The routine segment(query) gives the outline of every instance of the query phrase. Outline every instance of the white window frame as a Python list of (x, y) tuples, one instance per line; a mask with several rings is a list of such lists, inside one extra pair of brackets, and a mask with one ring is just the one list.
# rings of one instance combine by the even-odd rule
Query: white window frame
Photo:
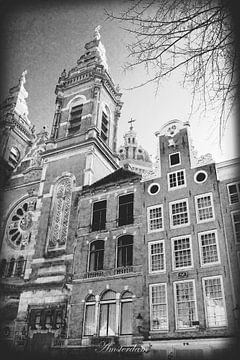
[[(220, 264), (220, 255), (219, 246), (217, 230), (215, 229), (216, 230), (212, 230), (200, 232), (198, 234), (199, 249), (200, 257), (200, 261), (201, 267), (206, 267), (214, 265)], [(211, 234), (213, 233), (215, 234), (215, 238), (216, 248), (218, 260), (213, 262), (204, 263), (203, 260), (203, 249), (201, 236), (204, 235)]]
[[(168, 191), (174, 191), (174, 190), (183, 188), (187, 186), (186, 177), (186, 173), (185, 169), (179, 169), (179, 170), (172, 172), (171, 172), (167, 174), (168, 182)], [(177, 174), (181, 172), (183, 172), (184, 178), (184, 184), (179, 185), (177, 184), (176, 186), (172, 187), (170, 187), (170, 175), (175, 174), (177, 179), (178, 174), (177, 176)]]
[[(201, 194), (195, 196), (195, 207), (196, 213), (197, 223), (203, 223), (213, 221), (215, 220), (215, 216), (214, 205), (212, 192), (207, 193)], [(210, 218), (205, 219), (201, 220), (199, 217), (199, 210), (197, 202), (198, 199), (205, 197), (208, 197), (206, 196), (210, 196), (211, 201), (212, 213), (213, 216)]]
[[(174, 271), (180, 271), (178, 270), (193, 268), (194, 264), (193, 263), (192, 243), (192, 240), (190, 235), (183, 235), (181, 236), (175, 237), (171, 239), (172, 251), (172, 267)], [(175, 257), (174, 244), (175, 241), (184, 238), (188, 238), (190, 246), (189, 247), (190, 249), (191, 265), (186, 266), (176, 267)]]
[[(234, 183), (227, 184), (227, 189), (228, 193), (229, 203), (230, 205), (237, 204), (240, 202), (240, 191), (239, 186), (240, 188), (240, 182), (236, 181), (238, 182), (232, 182)], [(238, 197), (238, 201), (233, 202), (231, 201), (231, 197), (229, 189), (230, 185), (231, 187), (232, 185), (236, 185), (237, 192), (236, 193)]]
[[(150, 284), (149, 287), (149, 297), (150, 315), (150, 331), (162, 332), (166, 332), (169, 330), (169, 326), (168, 309), (168, 303), (167, 288), (167, 284), (165, 283), (157, 283), (155, 284)], [(162, 304), (160, 303), (157, 305), (166, 305), (166, 318), (167, 324), (166, 328), (153, 329), (152, 327), (153, 315), (153, 306), (158, 304), (153, 304), (152, 299), (152, 289), (153, 287), (157, 287), (159, 286), (163, 286), (165, 289), (165, 294), (166, 304)]]
[[(204, 170), (201, 170), (197, 171), (194, 175), (194, 180), (197, 184), (201, 184), (205, 183), (208, 177), (208, 175), (206, 171)], [(198, 174), (201, 174), (199, 173), (204, 173), (206, 177), (205, 178), (203, 181), (198, 181), (197, 178)]]
[(177, 310), (177, 297), (176, 288), (178, 283), (192, 282), (193, 284), (193, 289), (195, 308), (195, 313), (196, 319), (195, 317), (194, 321), (198, 321), (197, 301), (196, 297), (195, 280), (191, 279), (187, 279), (189, 280), (185, 280), (177, 281), (173, 283), (174, 287), (174, 298), (175, 316), (175, 322), (176, 330), (181, 331), (179, 330), (184, 331), (184, 330), (188, 331), (190, 329), (195, 329), (197, 325), (193, 325), (188, 327), (178, 327)]
[(239, 213), (240, 216), (240, 211), (240, 210), (235, 210), (237, 211), (232, 211), (231, 213), (232, 225), (234, 236), (235, 242), (236, 244), (240, 244), (240, 239), (238, 242), (237, 238), (236, 229), (235, 229), (234, 214), (235, 214)]
[[(153, 196), (159, 193), (160, 189), (160, 184), (158, 183), (151, 183), (148, 187), (148, 191), (149, 195)], [(151, 193), (151, 189), (153, 186), (157, 186), (158, 188), (157, 192), (155, 193)], [(133, 171), (135, 169), (137, 169), (133, 167)]]
[[(164, 230), (164, 217), (163, 206), (162, 204), (158, 204), (158, 205), (149, 206), (147, 209), (147, 221), (148, 233), (150, 233), (162, 231)], [(157, 209), (155, 208), (160, 208), (161, 210), (161, 217), (154, 218), (157, 219), (161, 218), (162, 220), (162, 226), (161, 228), (153, 229), (150, 228), (151, 223), (152, 222), (150, 221), (154, 219), (150, 219), (150, 211), (153, 209)]]
[[(148, 243), (148, 251), (149, 269), (149, 273), (152, 274), (161, 273), (166, 272), (166, 262), (165, 245), (165, 241), (163, 240), (155, 240), (157, 241), (152, 241)], [(153, 255), (151, 253), (151, 246), (158, 243), (162, 243), (163, 245), (163, 260), (164, 264), (163, 269), (157, 270), (152, 270), (152, 257)]]
[[(171, 167), (175, 167), (181, 165), (181, 157), (180, 152), (174, 152), (176, 153), (169, 154), (169, 166)], [(174, 165), (171, 165), (171, 156), (173, 155), (177, 155), (175, 154), (179, 154), (179, 163)]]
[[(218, 275), (214, 276), (206, 277), (202, 278), (202, 285), (203, 289), (204, 305), (205, 312), (206, 324), (207, 328), (218, 328), (227, 327), (228, 322), (227, 319), (227, 314), (226, 307), (224, 290), (223, 283), (222, 275)], [(213, 279), (216, 278), (220, 278), (221, 287), (223, 302), (223, 304), (225, 312), (225, 321), (226, 321), (225, 325), (219, 325), (221, 326), (214, 325), (216, 326), (211, 326), (209, 325), (209, 321), (208, 317), (206, 299), (205, 284), (205, 280)]]
[[(170, 222), (170, 228), (173, 229), (177, 228), (182, 227), (188, 226), (190, 223), (190, 218), (188, 202), (188, 198), (183, 198), (185, 199), (174, 200), (176, 201), (169, 202), (169, 206)], [(186, 202), (187, 210), (188, 222), (183, 224), (173, 225), (173, 218), (172, 209), (172, 205), (179, 203), (181, 202)]]

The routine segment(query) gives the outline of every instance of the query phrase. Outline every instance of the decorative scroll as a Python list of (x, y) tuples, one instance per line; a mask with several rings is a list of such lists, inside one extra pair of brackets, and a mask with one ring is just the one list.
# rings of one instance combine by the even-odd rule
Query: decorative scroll
[(53, 200), (53, 208), (52, 213), (53, 217), (49, 239), (48, 244), (48, 250), (54, 250), (60, 248), (64, 248), (66, 244), (67, 238), (68, 228), (69, 222), (71, 201), (72, 189), (72, 180), (69, 176), (68, 178), (64, 178), (59, 181), (56, 185)]
[(6, 228), (6, 232), (7, 238), (11, 246), (17, 249), (23, 249), (30, 243), (31, 239), (31, 233), (33, 225), (33, 211), (35, 210), (37, 198), (36, 197), (32, 197), (23, 201), (14, 208), (8, 219), (7, 227)]

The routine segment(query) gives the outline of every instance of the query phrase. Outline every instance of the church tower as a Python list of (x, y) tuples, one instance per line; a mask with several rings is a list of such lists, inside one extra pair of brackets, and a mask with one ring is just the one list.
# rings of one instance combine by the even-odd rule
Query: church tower
[(20, 161), (24, 156), (29, 148), (32, 144), (34, 139), (33, 128), (28, 118), (28, 109), (26, 101), (28, 94), (24, 86), (26, 79), (25, 78), (27, 71), (24, 71), (21, 76), (17, 85), (13, 87), (9, 90), (9, 94), (6, 100), (0, 105), (0, 161), (1, 183), (5, 182)]
[(64, 148), (75, 148), (81, 144), (85, 146), (86, 144), (91, 142), (95, 144), (96, 156), (103, 158), (99, 161), (105, 162), (105, 170), (99, 174), (92, 169), (92, 177), (83, 180), (84, 184), (88, 184), (116, 169), (115, 161), (117, 160), (116, 148), (117, 128), (122, 104), (120, 100), (121, 96), (118, 87), (115, 86), (108, 72), (108, 68), (104, 46), (100, 40), (99, 27), (97, 27), (92, 40), (85, 44), (85, 52), (78, 60), (76, 66), (71, 69), (68, 73), (64, 70), (59, 79), (55, 91), (56, 95), (56, 107), (48, 149), (59, 151)]

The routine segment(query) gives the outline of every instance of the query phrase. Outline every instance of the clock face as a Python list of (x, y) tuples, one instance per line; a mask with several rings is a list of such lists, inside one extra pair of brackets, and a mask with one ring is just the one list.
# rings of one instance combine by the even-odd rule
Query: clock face
[(7, 238), (11, 246), (16, 249), (23, 249), (30, 243), (31, 239), (31, 232), (33, 225), (33, 216), (36, 205), (37, 197), (31, 197), (21, 202), (21, 203), (16, 206), (9, 216), (7, 224), (6, 231)]

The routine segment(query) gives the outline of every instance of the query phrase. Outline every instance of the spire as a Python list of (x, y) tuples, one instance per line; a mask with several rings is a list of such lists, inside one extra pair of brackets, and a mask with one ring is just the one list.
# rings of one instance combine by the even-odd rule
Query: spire
[(89, 42), (85, 44), (85, 54), (82, 55), (77, 62), (78, 66), (82, 68), (87, 67), (93, 64), (98, 64), (103, 65), (103, 66), (108, 72), (108, 67), (106, 55), (106, 50), (104, 46), (100, 40), (101, 38), (100, 31), (101, 27), (99, 24), (94, 30), (93, 39)]

